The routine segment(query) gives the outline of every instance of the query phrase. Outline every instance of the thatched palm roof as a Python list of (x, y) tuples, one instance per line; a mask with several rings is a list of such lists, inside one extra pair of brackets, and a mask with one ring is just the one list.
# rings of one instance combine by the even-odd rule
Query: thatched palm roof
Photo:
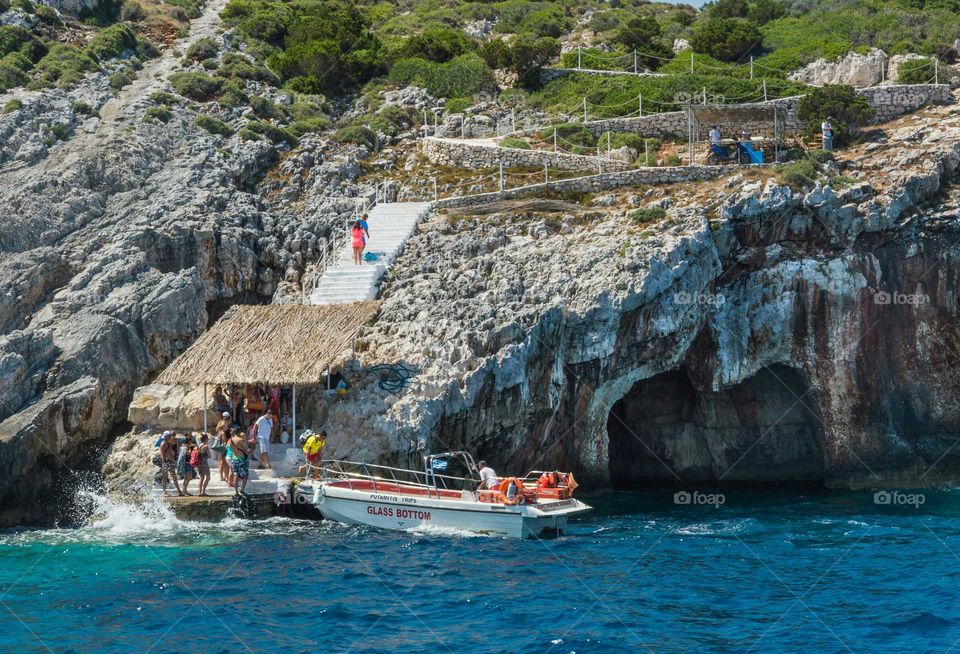
[(157, 383), (166, 384), (288, 384), (307, 385), (321, 382), (328, 368), (335, 368), (350, 356), (353, 343), (360, 328), (376, 314), (380, 303), (373, 301), (320, 306), (293, 305), (234, 306), (219, 321), (203, 334), (158, 377)]

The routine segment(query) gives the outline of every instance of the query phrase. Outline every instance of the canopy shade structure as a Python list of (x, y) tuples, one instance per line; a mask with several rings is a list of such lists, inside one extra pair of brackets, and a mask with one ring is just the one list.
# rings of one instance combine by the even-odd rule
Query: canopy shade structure
[(344, 304), (322, 305), (262, 305), (233, 307), (165, 370), (155, 382), (162, 384), (253, 384), (308, 385), (321, 383), (329, 369), (337, 367), (351, 355), (355, 339), (361, 328), (374, 317), (381, 302), (370, 301)]
[(736, 126), (729, 135), (735, 138), (742, 129), (752, 133), (765, 133), (773, 137), (775, 151), (779, 152), (790, 118), (790, 111), (787, 106), (774, 102), (738, 104), (690, 104), (686, 106), (688, 137), (688, 151), (689, 161), (693, 163), (696, 145), (706, 134), (711, 125)]

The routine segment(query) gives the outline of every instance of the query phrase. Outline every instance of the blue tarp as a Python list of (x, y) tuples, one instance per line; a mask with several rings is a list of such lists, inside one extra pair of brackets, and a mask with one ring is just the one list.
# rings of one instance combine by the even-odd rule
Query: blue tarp
[(758, 151), (754, 149), (751, 143), (738, 143), (738, 150), (749, 159), (750, 163), (760, 164), (764, 163), (762, 151)]

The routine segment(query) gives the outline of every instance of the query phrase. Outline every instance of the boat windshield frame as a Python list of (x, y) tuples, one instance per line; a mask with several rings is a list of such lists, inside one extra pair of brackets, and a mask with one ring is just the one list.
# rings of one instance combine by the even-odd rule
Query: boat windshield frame
[(319, 471), (319, 481), (329, 483), (346, 481), (348, 488), (354, 491), (353, 482), (371, 482), (375, 492), (389, 492), (402, 493), (401, 487), (428, 490), (428, 496), (433, 495), (440, 496), (440, 491), (463, 490), (470, 490), (471, 484), (475, 489), (479, 484), (479, 475), (475, 478), (438, 474), (432, 464), (435, 459), (458, 457), (468, 466), (468, 470), (476, 471), (476, 467), (470, 454), (466, 452), (451, 452), (424, 456), (424, 471), (415, 470), (339, 459), (323, 460), (318, 465), (308, 465), (305, 479), (310, 480), (311, 471)]

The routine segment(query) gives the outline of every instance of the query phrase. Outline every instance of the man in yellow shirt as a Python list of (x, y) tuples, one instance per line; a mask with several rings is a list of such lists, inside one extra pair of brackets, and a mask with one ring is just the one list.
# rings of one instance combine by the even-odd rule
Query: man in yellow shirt
[(303, 445), (303, 451), (306, 457), (307, 465), (300, 467), (299, 472), (301, 474), (311, 467), (316, 478), (319, 474), (319, 466), (321, 461), (327, 435), (326, 431), (321, 431), (319, 434), (313, 433), (301, 436), (300, 441)]

